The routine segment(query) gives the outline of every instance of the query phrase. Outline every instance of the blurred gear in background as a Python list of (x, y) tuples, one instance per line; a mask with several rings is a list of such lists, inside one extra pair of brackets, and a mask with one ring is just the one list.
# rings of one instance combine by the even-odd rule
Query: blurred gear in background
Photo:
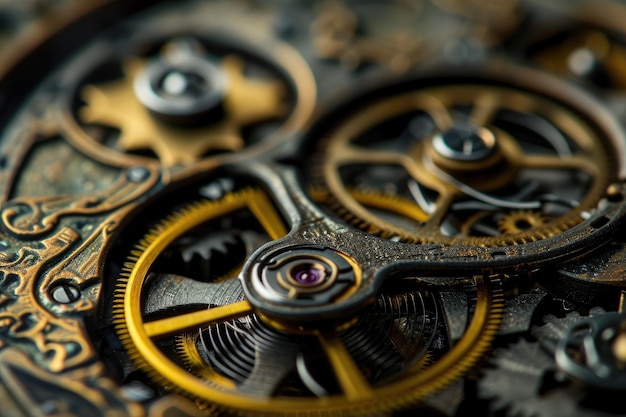
[(380, 417), (554, 416), (605, 417), (625, 415), (625, 408), (611, 399), (626, 390), (626, 250), (623, 236), (626, 211), (626, 82), (623, 69), (626, 62), (626, 5), (616, 1), (315, 0), (296, 2), (286, 0), (82, 1), (0, 1), (0, 400), (4, 415), (15, 417), (373, 416)]

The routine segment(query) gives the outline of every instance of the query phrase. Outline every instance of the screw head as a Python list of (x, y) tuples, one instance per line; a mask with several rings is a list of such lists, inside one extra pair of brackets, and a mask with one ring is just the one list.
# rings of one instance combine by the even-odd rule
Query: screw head
[(75, 302), (81, 297), (80, 290), (76, 286), (66, 283), (61, 283), (52, 287), (50, 291), (50, 295), (55, 302), (62, 304), (70, 304)]
[(460, 161), (476, 161), (484, 159), (493, 153), (495, 145), (495, 137), (490, 131), (484, 128), (478, 128), (471, 126), (457, 126), (436, 135), (433, 139), (433, 146), (435, 150), (444, 157)]

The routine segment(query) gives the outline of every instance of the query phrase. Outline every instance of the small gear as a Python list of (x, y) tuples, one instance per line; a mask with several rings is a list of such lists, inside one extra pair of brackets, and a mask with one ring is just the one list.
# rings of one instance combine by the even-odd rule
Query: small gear
[(601, 390), (611, 392), (626, 392), (626, 354), (624, 346), (626, 342), (626, 314), (618, 312), (606, 312), (599, 308), (593, 308), (588, 316), (582, 316), (572, 313), (564, 318), (558, 318), (551, 316), (544, 318), (547, 324), (537, 329), (533, 332), (554, 355), (557, 367), (569, 379), (585, 386), (592, 390)]
[(491, 360), (491, 368), (486, 368), (479, 382), (479, 397), (489, 400), (491, 411), (512, 417), (593, 417), (606, 416), (595, 411), (586, 411), (578, 406), (580, 399), (577, 392), (560, 386), (559, 381), (555, 379), (556, 367), (553, 357), (544, 351), (538, 343), (522, 340), (506, 348), (498, 349)]
[(502, 219), (498, 223), (498, 227), (501, 232), (505, 234), (522, 233), (543, 226), (547, 223), (547, 219), (539, 213), (529, 210), (515, 210), (517, 211), (512, 211), (503, 215)]
[(223, 279), (231, 278), (240, 270), (245, 259), (257, 248), (268, 241), (267, 237), (257, 232), (250, 230), (228, 229), (214, 233), (210, 236), (201, 237), (192, 235), (184, 238), (174, 244), (172, 249), (164, 255), (168, 263), (173, 264), (186, 276), (201, 280), (205, 277), (211, 277), (215, 281), (215, 276), (223, 275)]

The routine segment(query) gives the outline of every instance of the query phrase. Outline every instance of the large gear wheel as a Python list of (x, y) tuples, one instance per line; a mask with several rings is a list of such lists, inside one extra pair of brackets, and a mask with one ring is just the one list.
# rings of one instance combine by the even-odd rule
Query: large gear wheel
[[(372, 93), (352, 103), (349, 108), (336, 113), (323, 132), (317, 132), (311, 140), (316, 151), (314, 168), (308, 174), (317, 187), (325, 189), (330, 198), (330, 209), (355, 226), (383, 237), (394, 237), (403, 241), (500, 246), (536, 241), (561, 233), (584, 221), (606, 194), (607, 187), (622, 174), (623, 166), (621, 133), (601, 114), (590, 113), (581, 118), (577, 107), (582, 100), (590, 99), (567, 89), (542, 91), (549, 80), (519, 69), (506, 67), (514, 75), (498, 80), (464, 76), (432, 76), (403, 85), (389, 87), (387, 92)], [(390, 188), (400, 196), (413, 200), (415, 214), (427, 213), (428, 219), (413, 227), (402, 227), (387, 221), (351, 195), (350, 189), (368, 190), (374, 195)], [(518, 227), (510, 223), (512, 213), (525, 213), (534, 212), (526, 218), (529, 227)]]
[[(202, 407), (211, 405), (231, 413), (243, 415), (317, 415), (322, 412), (332, 415), (372, 415), (417, 401), (443, 388), (470, 369), (481, 358), (498, 328), (502, 312), (502, 295), (498, 278), (477, 276), (457, 288), (438, 287), (415, 278), (407, 278), (384, 286), (373, 304), (364, 307), (355, 319), (331, 328), (324, 320), (308, 322), (306, 330), (292, 329), (290, 323), (281, 323), (279, 318), (267, 318), (248, 302), (239, 279), (208, 275), (201, 279), (191, 279), (173, 271), (170, 262), (161, 262), (168, 251), (177, 249), (175, 243), (190, 233), (205, 230), (208, 236), (219, 231), (204, 226), (232, 213), (248, 209), (274, 240), (285, 232), (271, 204), (259, 189), (227, 194), (219, 200), (200, 202), (175, 212), (153, 227), (132, 251), (116, 286), (113, 310), (116, 332), (133, 363), (150, 377), (157, 386), (191, 397)], [(468, 304), (460, 321), (467, 320), (467, 327), (452, 338), (448, 333), (446, 321), (439, 296), (442, 292), (458, 294)], [(298, 269), (295, 273), (298, 279), (310, 281), (320, 272), (303, 272)], [(306, 284), (300, 284), (299, 291), (306, 295)]]

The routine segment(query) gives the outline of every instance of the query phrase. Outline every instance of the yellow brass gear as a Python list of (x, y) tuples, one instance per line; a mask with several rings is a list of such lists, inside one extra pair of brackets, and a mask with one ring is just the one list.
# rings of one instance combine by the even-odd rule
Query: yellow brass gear
[(122, 79), (99, 85), (86, 85), (82, 91), (82, 96), (87, 104), (80, 110), (80, 118), (87, 123), (99, 123), (118, 128), (121, 132), (117, 145), (124, 151), (152, 150), (164, 166), (171, 166), (196, 162), (206, 153), (213, 150), (235, 151), (245, 147), (240, 128), (259, 122), (280, 118), (286, 114), (288, 109), (283, 101), (285, 86), (276, 81), (263, 81), (250, 78), (244, 75), (244, 61), (239, 57), (232, 54), (221, 59), (220, 68), (229, 78), (229, 87), (224, 98), (225, 117), (205, 127), (189, 128), (179, 128), (162, 123), (152, 117), (148, 109), (143, 106), (133, 91), (134, 80), (146, 65), (145, 60), (137, 58), (126, 60), (124, 67), (124, 75)]
[[(594, 126), (590, 121), (595, 116), (599, 124), (605, 121), (599, 114), (584, 120), (563, 103), (576, 101), (565, 91), (558, 101), (516, 88), (489, 84), (481, 85), (479, 80), (470, 83), (430, 86), (373, 101), (356, 110), (350, 109), (347, 116), (335, 126), (329, 134), (319, 139), (311, 170), (312, 188), (324, 190), (326, 204), (347, 222), (360, 229), (385, 238), (398, 237), (402, 242), (419, 243), (467, 244), (481, 246), (505, 246), (535, 241), (559, 234), (582, 222), (587, 212), (595, 208), (619, 168), (619, 156), (613, 158), (611, 148), (622, 146), (612, 124)], [(580, 201), (570, 209), (528, 230), (518, 230), (505, 236), (456, 236), (442, 233), (440, 226), (454, 204), (470, 195), (486, 196), (485, 201), (497, 192), (505, 190), (529, 169), (539, 171), (549, 169), (565, 172), (579, 171), (588, 178), (588, 184), (581, 192)], [(391, 223), (371, 210), (373, 200), (380, 204), (379, 197), (369, 198), (353, 193), (354, 187), (343, 175), (352, 166), (389, 166), (404, 170), (408, 178), (436, 195), (428, 213), (414, 205), (426, 217), (418, 229), (412, 230)], [(549, 121), (571, 141), (572, 153), (563, 155), (526, 153), (513, 135), (492, 123), (502, 109), (520, 114), (536, 114)], [(446, 132), (454, 128), (455, 106), (473, 106), (470, 122), (478, 128), (477, 133), (487, 130), (496, 144), (489, 156), (466, 161), (462, 156), (455, 159), (443, 153), (435, 146), (437, 133)], [(411, 113), (424, 113), (432, 117), (435, 132), (402, 151), (384, 149), (359, 142), (360, 138), (381, 124)], [(391, 204), (383, 204), (400, 214)], [(512, 208), (500, 208), (507, 211)]]
[(529, 210), (517, 210), (506, 213), (498, 223), (498, 227), (502, 233), (522, 233), (542, 226), (546, 224), (547, 220), (544, 216), (537, 212)]
[[(197, 350), (194, 332), (212, 325), (255, 314), (251, 305), (245, 300), (191, 312), (185, 311), (163, 318), (145, 320), (142, 311), (142, 301), (148, 288), (147, 279), (151, 267), (163, 251), (183, 234), (213, 219), (247, 208), (259, 221), (272, 238), (277, 239), (286, 232), (274, 208), (261, 190), (248, 190), (227, 195), (221, 200), (196, 203), (169, 216), (145, 235), (131, 252), (119, 277), (114, 295), (113, 316), (117, 335), (133, 362), (153, 380), (167, 390), (177, 392), (192, 398), (200, 405), (215, 407), (236, 414), (250, 416), (320, 415), (337, 416), (351, 416), (382, 413), (413, 403), (442, 388), (461, 376), (480, 360), (488, 349), (501, 321), (503, 308), (503, 297), (498, 277), (475, 276), (475, 300), (465, 333), (445, 354), (431, 361), (429, 354), (395, 378), (372, 385), (363, 378), (339, 336), (320, 330), (319, 342), (331, 368), (338, 366), (349, 375), (342, 376), (342, 382), (353, 381), (350, 389), (326, 396), (297, 397), (277, 395), (261, 396), (247, 393), (204, 363)], [(163, 352), (158, 342), (170, 338), (177, 344), (182, 365)]]

